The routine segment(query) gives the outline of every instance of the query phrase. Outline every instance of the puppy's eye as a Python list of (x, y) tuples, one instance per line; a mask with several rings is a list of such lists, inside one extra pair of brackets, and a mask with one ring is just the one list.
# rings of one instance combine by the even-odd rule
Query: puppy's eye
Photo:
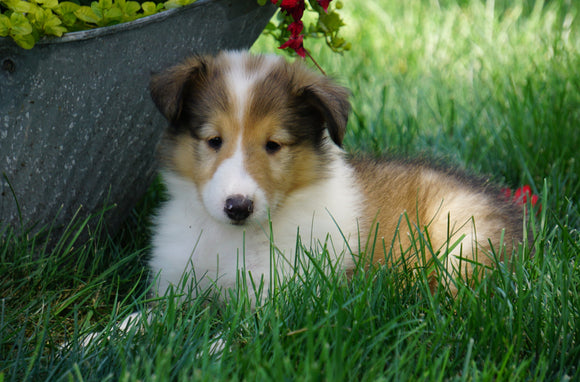
[(219, 137), (213, 137), (207, 140), (207, 143), (209, 147), (217, 151), (218, 150), (220, 149), (223, 143), (223, 142), (222, 138), (218, 136)]
[(268, 154), (273, 154), (277, 152), (281, 149), (282, 145), (274, 141), (268, 141), (266, 144), (265, 148)]

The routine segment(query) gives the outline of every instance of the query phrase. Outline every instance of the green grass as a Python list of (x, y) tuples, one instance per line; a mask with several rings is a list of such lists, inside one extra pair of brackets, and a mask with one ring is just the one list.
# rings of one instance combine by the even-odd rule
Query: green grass
[[(40, 236), (4, 234), (0, 247), (0, 381), (267, 380), (580, 380), (580, 209), (580, 162), (576, 156), (580, 146), (580, 6), (571, 0), (533, 1), (478, 1), (474, 0), (420, 1), (344, 1), (348, 36), (354, 49), (343, 56), (333, 55), (319, 41), (306, 44), (324, 69), (352, 90), (353, 110), (345, 143), (349, 150), (429, 156), (440, 158), (514, 188), (527, 183), (541, 196), (542, 212), (531, 217), (534, 257), (528, 248), (521, 249), (512, 273), (501, 266), (471, 288), (461, 286), (455, 300), (442, 291), (431, 295), (424, 274), (414, 280), (404, 269), (377, 268), (358, 273), (349, 283), (338, 274), (328, 278), (311, 269), (310, 278), (291, 280), (276, 297), (251, 311), (243, 297), (226, 304), (193, 300), (177, 305), (169, 298), (154, 305), (150, 322), (143, 331), (117, 334), (113, 325), (128, 314), (148, 307), (146, 273), (143, 266), (148, 251), (148, 216), (159, 198), (160, 186), (156, 183), (118, 237), (110, 238), (93, 231), (87, 244), (79, 245), (74, 239), (83, 222), (69, 229), (54, 250), (47, 251)], [(96, 330), (111, 334), (108, 341), (84, 348), (78, 344), (83, 334)], [(207, 351), (217, 334), (226, 341), (226, 350), (220, 358)], [(277, 51), (272, 41), (263, 38), (252, 48), (256, 51)], [(417, 253), (426, 250), (425, 243), (417, 242)]]

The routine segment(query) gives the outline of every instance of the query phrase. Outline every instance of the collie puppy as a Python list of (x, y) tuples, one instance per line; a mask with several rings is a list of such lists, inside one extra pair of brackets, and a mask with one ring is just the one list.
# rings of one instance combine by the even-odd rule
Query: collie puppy
[[(193, 275), (198, 291), (213, 286), (224, 289), (237, 287), (242, 274), (251, 276), (253, 283), (270, 287), (270, 277), (291, 274), (296, 263), (297, 249), (301, 246), (313, 251), (327, 250), (335, 266), (349, 274), (358, 261), (397, 263), (403, 256), (409, 264), (426, 261), (432, 256), (439, 256), (452, 277), (472, 275), (474, 264), (493, 266), (492, 248), (499, 254), (502, 245), (511, 247), (522, 240), (522, 212), (513, 204), (501, 199), (499, 191), (488, 183), (422, 162), (366, 159), (348, 156), (341, 148), (349, 114), (349, 92), (326, 77), (314, 72), (300, 62), (288, 63), (281, 57), (254, 55), (244, 52), (223, 52), (215, 56), (195, 57), (152, 77), (150, 87), (152, 98), (169, 123), (159, 149), (169, 199), (161, 208), (156, 218), (150, 267), (161, 295), (171, 286), (183, 286), (183, 274)], [(429, 249), (425, 255), (418, 256), (413, 244), (421, 234)]]

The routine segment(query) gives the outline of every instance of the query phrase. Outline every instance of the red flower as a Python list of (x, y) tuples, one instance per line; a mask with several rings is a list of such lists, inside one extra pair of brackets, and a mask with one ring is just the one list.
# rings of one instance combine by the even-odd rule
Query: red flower
[(317, 0), (318, 4), (323, 8), (325, 12), (327, 12), (330, 1), (333, 1), (331, 0)]
[(514, 194), (514, 201), (519, 204), (523, 204), (527, 203), (529, 197), (531, 198), (531, 202), (532, 206), (535, 206), (538, 200), (538, 196), (533, 194), (532, 195), (531, 187), (528, 185), (524, 185), (524, 186), (517, 189)]
[(302, 21), (294, 21), (289, 25), (287, 30), (290, 31), (292, 37), (298, 37), (302, 31), (303, 29), (303, 25)]
[(289, 25), (287, 29), (291, 34), (290, 39), (278, 48), (280, 49), (291, 48), (300, 56), (303, 58), (306, 56), (306, 51), (303, 45), (303, 35), (299, 34), (303, 31), (303, 25), (302, 21), (298, 20), (293, 22)]
[(512, 197), (512, 190), (508, 188), (501, 189), (503, 195), (506, 200), (512, 199), (514, 203), (519, 205), (523, 205), (527, 203), (529, 197), (531, 203), (534, 208), (538, 201), (538, 196), (532, 193), (531, 187), (529, 185), (525, 185), (517, 189), (516, 189)]
[(304, 47), (303, 46), (303, 35), (299, 35), (295, 37), (291, 36), (288, 41), (279, 47), (279, 49), (291, 48), (291, 49), (295, 50), (296, 53), (303, 58), (306, 56), (306, 51)]
[[(305, 10), (305, 0), (271, 0), (271, 2), (279, 7), (283, 12), (292, 17), (294, 21), (289, 25), (287, 30), (290, 32), (291, 36), (286, 42), (279, 47), (279, 49), (291, 48), (300, 56), (304, 58), (307, 53), (303, 45), (303, 35), (301, 35), (303, 28), (303, 24), (301, 20)], [(329, 4), (332, 0), (317, 0), (318, 4), (323, 8), (325, 12), (327, 11)]]
[[(304, 0), (282, 0), (279, 5), (282, 11), (292, 16), (295, 21), (299, 21), (302, 17), (305, 9), (305, 4)], [(279, 1), (277, 0), (271, 0), (272, 3), (278, 5)]]
[(501, 192), (503, 195), (505, 200), (509, 200), (511, 197), (512, 190), (508, 188), (503, 188), (502, 187)]

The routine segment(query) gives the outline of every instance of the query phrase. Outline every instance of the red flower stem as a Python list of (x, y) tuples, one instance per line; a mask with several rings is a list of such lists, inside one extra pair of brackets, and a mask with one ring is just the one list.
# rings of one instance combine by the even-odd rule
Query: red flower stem
[(326, 75), (326, 74), (324, 70), (322, 68), (317, 62), (311, 55), (307, 49), (304, 49), (306, 53), (306, 54), (312, 61), (315, 65), (320, 71), (325, 77)]

